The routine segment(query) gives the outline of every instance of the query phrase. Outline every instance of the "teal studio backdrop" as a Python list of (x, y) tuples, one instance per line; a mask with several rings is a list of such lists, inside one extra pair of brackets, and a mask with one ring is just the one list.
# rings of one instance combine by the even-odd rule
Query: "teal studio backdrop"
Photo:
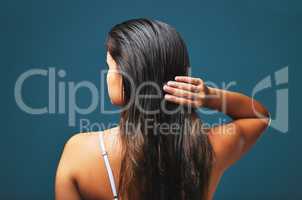
[[(283, 133), (275, 128), (270, 127), (251, 151), (224, 174), (215, 196), (216, 200), (247, 200), (288, 199), (295, 200), (302, 199), (301, 180), (302, 159), (301, 154), (302, 135), (299, 126), (301, 122), (301, 86), (302, 2), (297, 0), (262, 0), (246, 1), (242, 0), (216, 1), (174, 1), (153, 0), (145, 1), (139, 0), (123, 1), (31, 0), (24, 1), (2, 0), (0, 5), (1, 37), (1, 57), (0, 61), (1, 71), (1, 123), (0, 142), (1, 162), (0, 199), (8, 200), (21, 199), (39, 200), (54, 199), (54, 177), (57, 163), (66, 140), (80, 130), (80, 120), (83, 119), (87, 122), (109, 125), (114, 122), (118, 122), (119, 114), (105, 114), (99, 110), (103, 108), (108, 110), (117, 108), (110, 104), (107, 91), (99, 89), (106, 86), (105, 80), (100, 78), (100, 70), (106, 68), (104, 43), (107, 32), (115, 24), (128, 19), (140, 17), (148, 17), (164, 21), (172, 25), (181, 33), (187, 44), (190, 55), (193, 75), (217, 83), (220, 87), (222, 82), (237, 82), (231, 89), (250, 95), (256, 84), (267, 76), (274, 77), (275, 72), (288, 66), (289, 75), (287, 83), (281, 85), (275, 84), (256, 95), (272, 112), (272, 118), (276, 117), (276, 94), (279, 89), (289, 89), (288, 130)], [(52, 68), (62, 76), (56, 75), (56, 89), (60, 81), (66, 84), (66, 113), (59, 113), (56, 104), (54, 113), (39, 114), (35, 115), (24, 112), (17, 103), (14, 94), (16, 83), (21, 74), (33, 69), (48, 70)], [(84, 80), (94, 83), (98, 89), (100, 97), (105, 99), (105, 104), (98, 103), (97, 109), (88, 114), (76, 114), (75, 125), (70, 127), (68, 107), (69, 82), (79, 83)], [(22, 88), (22, 96), (25, 103), (35, 108), (48, 106), (48, 76), (35, 76), (25, 81)], [(79, 107), (88, 107), (91, 102), (91, 93), (86, 89), (80, 89), (76, 95), (76, 102)], [(203, 115), (203, 121), (215, 122), (218, 115)], [(54, 94), (59, 97), (57, 89)]]

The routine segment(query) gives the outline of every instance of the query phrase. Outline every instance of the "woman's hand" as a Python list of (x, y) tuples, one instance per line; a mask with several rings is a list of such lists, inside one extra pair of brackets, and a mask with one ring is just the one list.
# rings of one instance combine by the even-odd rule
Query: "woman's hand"
[(166, 93), (167, 91), (167, 94), (165, 94), (165, 100), (170, 101), (178, 104), (192, 106), (197, 108), (203, 106), (207, 104), (207, 97), (209, 94), (209, 88), (205, 85), (203, 80), (199, 78), (195, 78), (187, 76), (176, 76), (174, 81), (169, 81), (163, 88)]

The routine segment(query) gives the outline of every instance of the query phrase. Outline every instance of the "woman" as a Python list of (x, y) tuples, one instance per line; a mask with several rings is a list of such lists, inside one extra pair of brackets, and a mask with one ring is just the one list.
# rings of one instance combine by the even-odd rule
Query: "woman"
[[(109, 69), (107, 76), (108, 92), (112, 103), (123, 107), (119, 126), (100, 132), (74, 135), (66, 144), (56, 173), (56, 200), (94, 199), (155, 200), (181, 199), (208, 200), (212, 199), (216, 188), (223, 173), (245, 153), (249, 150), (269, 124), (269, 115), (267, 110), (258, 102), (242, 94), (209, 87), (199, 78), (188, 77), (189, 57), (185, 44), (174, 28), (162, 22), (145, 19), (137, 19), (124, 22), (113, 27), (108, 35), (107, 44), (107, 62)], [(195, 110), (200, 107), (204, 107), (220, 111), (231, 117), (233, 121), (214, 127), (204, 127)]]

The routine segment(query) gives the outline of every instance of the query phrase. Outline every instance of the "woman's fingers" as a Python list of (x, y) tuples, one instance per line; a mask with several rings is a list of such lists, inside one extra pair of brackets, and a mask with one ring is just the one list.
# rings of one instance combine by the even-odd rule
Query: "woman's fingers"
[(194, 85), (198, 85), (203, 84), (203, 81), (199, 78), (195, 78), (187, 76), (177, 76), (176, 75), (175, 80), (178, 81), (189, 83)]
[(169, 86), (180, 89), (189, 91), (194, 92), (199, 92), (200, 90), (201, 89), (197, 86), (192, 84), (182, 82), (172, 81), (168, 81), (167, 84)]
[(172, 95), (179, 97), (183, 97), (191, 99), (196, 99), (198, 94), (197, 93), (193, 93), (189, 91), (172, 87), (168, 85), (165, 85), (163, 88), (165, 92), (166, 92)]
[(194, 101), (193, 101), (189, 99), (184, 98), (175, 96), (169, 94), (165, 94), (164, 98), (168, 101), (178, 104), (183, 105), (191, 106), (195, 107), (196, 106)]

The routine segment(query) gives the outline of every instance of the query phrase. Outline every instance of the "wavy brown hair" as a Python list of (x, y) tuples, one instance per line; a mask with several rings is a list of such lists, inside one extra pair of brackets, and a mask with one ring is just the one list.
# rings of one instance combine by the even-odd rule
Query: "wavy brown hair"
[[(194, 108), (178, 105), (164, 100), (162, 87), (168, 81), (179, 75), (188, 75), (190, 63), (186, 46), (180, 35), (174, 28), (167, 24), (159, 21), (146, 19), (134, 19), (116, 25), (110, 30), (106, 44), (109, 52), (123, 73), (123, 90), (125, 103), (129, 106), (121, 113), (120, 128), (123, 153), (120, 171), (118, 194), (120, 198), (130, 200), (196, 200), (206, 199), (207, 195), (213, 156), (213, 152), (207, 136), (203, 130), (201, 121)], [(139, 88), (140, 84), (148, 81), (154, 83), (159, 87), (154, 88), (154, 84)], [(132, 98), (134, 94), (145, 95), (144, 98)], [(162, 128), (163, 124), (167, 128)]]

